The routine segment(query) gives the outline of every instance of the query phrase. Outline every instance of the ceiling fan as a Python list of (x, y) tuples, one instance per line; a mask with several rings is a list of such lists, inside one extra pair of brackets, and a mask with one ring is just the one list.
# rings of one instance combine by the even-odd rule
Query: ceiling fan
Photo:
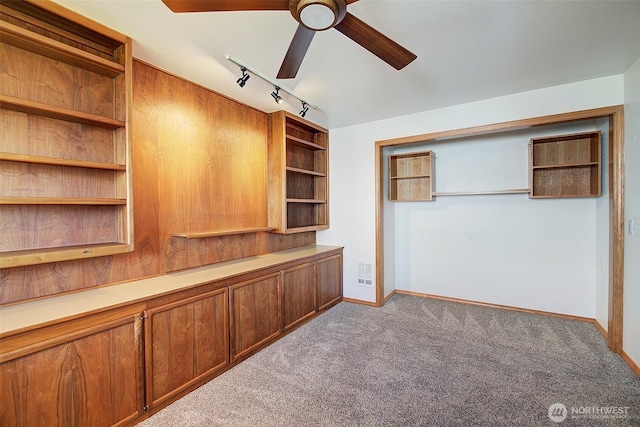
[(358, 0), (161, 0), (175, 13), (190, 12), (235, 11), (268, 10), (288, 10), (299, 24), (279, 71), (277, 75), (277, 79), (286, 79), (295, 77), (316, 31), (323, 31), (333, 27), (399, 71), (418, 57), (417, 56), (351, 14), (347, 10), (347, 5)]

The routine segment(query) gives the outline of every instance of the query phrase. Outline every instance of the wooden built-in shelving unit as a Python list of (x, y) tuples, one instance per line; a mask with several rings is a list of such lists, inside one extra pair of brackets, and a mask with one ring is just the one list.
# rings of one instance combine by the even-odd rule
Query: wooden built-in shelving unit
[(133, 226), (129, 137), (132, 56), (130, 39), (52, 3), (35, 1), (3, 2), (0, 12), (0, 53), (13, 60), (3, 68), (0, 80), (0, 119), (3, 124), (3, 135), (0, 141), (0, 224), (5, 231), (0, 246), (0, 268), (5, 268), (126, 252), (133, 249)]
[(529, 176), (531, 191), (530, 198), (596, 197), (601, 195), (601, 131), (590, 132), (531, 139), (529, 144), (530, 162)]
[(269, 114), (269, 139), (268, 158), (269, 180), (269, 223), (275, 233), (287, 234), (319, 230), (329, 228), (328, 185), (328, 134), (327, 130), (284, 111)]
[(393, 155), (389, 157), (389, 199), (392, 201), (426, 201), (433, 200), (435, 180), (433, 169), (434, 164), (432, 151), (419, 152)]

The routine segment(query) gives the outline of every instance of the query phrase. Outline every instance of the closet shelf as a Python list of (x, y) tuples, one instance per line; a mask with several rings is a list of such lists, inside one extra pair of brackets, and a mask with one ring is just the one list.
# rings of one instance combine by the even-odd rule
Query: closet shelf
[(102, 75), (109, 77), (115, 77), (125, 72), (124, 66), (120, 64), (84, 51), (41, 35), (6, 22), (2, 21), (0, 24), (0, 41), (31, 52), (49, 57), (74, 66)]
[(62, 166), (76, 167), (92, 169), (98, 169), (120, 171), (126, 171), (126, 165), (109, 163), (96, 162), (75, 160), (31, 155), (0, 152), (0, 160), (27, 163), (47, 165)]
[(547, 169), (568, 168), (586, 167), (593, 166), (597, 166), (600, 164), (597, 162), (575, 162), (577, 163), (556, 164), (542, 165), (538, 165), (532, 166), (532, 169)]
[(110, 206), (121, 205), (126, 205), (127, 200), (123, 198), (77, 198), (55, 197), (0, 197), (0, 205), (97, 205), (95, 206), (102, 205)]
[(41, 103), (37, 102), (5, 95), (0, 95), (0, 108), (56, 119), (112, 130), (125, 127), (126, 122), (105, 117)]
[(527, 188), (523, 189), (511, 189), (497, 190), (475, 191), (471, 191), (449, 192), (436, 192), (432, 194), (437, 197), (446, 196), (457, 196), (480, 195), (489, 195), (512, 194), (527, 194), (531, 191)]
[(261, 232), (268, 232), (273, 229), (270, 227), (259, 227), (257, 228), (248, 228), (244, 229), (224, 230), (218, 231), (198, 232), (176, 233), (171, 234), (174, 237), (189, 239), (193, 239), (233, 235), (247, 234)]

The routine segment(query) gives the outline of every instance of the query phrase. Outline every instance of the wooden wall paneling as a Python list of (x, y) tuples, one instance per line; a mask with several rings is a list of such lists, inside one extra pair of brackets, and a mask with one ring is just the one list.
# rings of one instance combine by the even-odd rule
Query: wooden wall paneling
[[(134, 216), (134, 252), (87, 260), (77, 260), (1, 270), (0, 275), (4, 285), (0, 289), (0, 304), (20, 301), (158, 274), (195, 265), (199, 262), (213, 263), (236, 257), (287, 249), (315, 243), (315, 233), (304, 233), (300, 236), (275, 236), (261, 232), (256, 246), (247, 243), (248, 237), (240, 237), (234, 250), (233, 238), (211, 239), (205, 243), (195, 244), (196, 252), (188, 252), (186, 242), (171, 237), (171, 233), (265, 226), (267, 222), (266, 185), (266, 114), (245, 106), (138, 61), (133, 61), (132, 72), (131, 136)], [(26, 137), (28, 147), (14, 146), (2, 150), (13, 152), (24, 149), (33, 155), (47, 156), (64, 144), (64, 134), (69, 134), (71, 139), (85, 139), (88, 144), (69, 144), (75, 151), (60, 153), (65, 157), (91, 161), (121, 161), (120, 143), (107, 131), (92, 128), (89, 133), (87, 126), (2, 110), (3, 126), (0, 130), (3, 140), (14, 140), (4, 136), (32, 131), (23, 128), (24, 120), (28, 120), (28, 129), (47, 129)], [(123, 191), (118, 184), (118, 195)], [(188, 262), (189, 255), (195, 264)]]
[(230, 359), (233, 363), (263, 346), (280, 333), (281, 316), (280, 301), (280, 273), (278, 272), (253, 280), (232, 285), (229, 288), (229, 301)]
[(187, 249), (188, 267), (195, 267), (218, 262), (242, 258), (257, 255), (258, 251), (255, 233), (245, 234), (223, 236), (200, 239), (187, 239)]
[(315, 314), (316, 310), (316, 272), (315, 263), (308, 263), (289, 269), (282, 271), (282, 311), (283, 329), (287, 330)]
[(267, 234), (267, 252), (274, 252), (314, 244), (316, 243), (316, 233), (312, 231), (310, 232), (306, 232), (286, 235), (280, 234)]
[(146, 397), (148, 407), (154, 408), (186, 389), (204, 377), (209, 376), (225, 367), (229, 362), (228, 339), (228, 306), (227, 289), (223, 288), (145, 311), (146, 320), (145, 326), (146, 380)]

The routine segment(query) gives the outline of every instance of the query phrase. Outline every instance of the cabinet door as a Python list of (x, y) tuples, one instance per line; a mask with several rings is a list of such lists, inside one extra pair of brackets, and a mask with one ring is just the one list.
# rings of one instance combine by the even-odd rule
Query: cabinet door
[(227, 288), (224, 288), (152, 309), (146, 311), (145, 339), (147, 405), (154, 407), (186, 389), (203, 377), (214, 373), (228, 364)]
[(280, 333), (280, 288), (279, 272), (250, 281), (230, 286), (230, 341), (231, 363), (259, 348)]
[(0, 426), (109, 426), (129, 423), (140, 415), (142, 408), (140, 388), (141, 384), (141, 315), (137, 314), (76, 330), (73, 325), (59, 325), (53, 326), (60, 335), (44, 339), (41, 331), (34, 331), (23, 337), (24, 349), (18, 349), (19, 357), (13, 357), (8, 351), (11, 344), (2, 340), (2, 363), (0, 367)]
[(317, 261), (316, 271), (317, 297), (317, 306), (318, 310), (324, 309), (338, 302), (342, 297), (342, 255), (336, 255)]
[(286, 330), (307, 318), (314, 315), (316, 310), (315, 273), (315, 263), (308, 263), (283, 271), (283, 290), (282, 305), (284, 329)]

